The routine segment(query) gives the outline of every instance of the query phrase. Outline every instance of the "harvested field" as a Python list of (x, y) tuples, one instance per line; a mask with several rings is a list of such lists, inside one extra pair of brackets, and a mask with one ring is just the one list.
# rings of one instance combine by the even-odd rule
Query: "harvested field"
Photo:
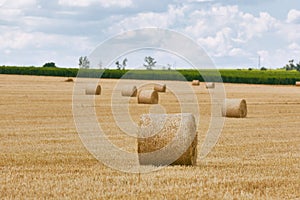
[[(227, 98), (244, 98), (247, 102), (248, 112), (246, 119), (226, 118), (224, 128), (217, 144), (211, 153), (204, 160), (198, 159), (197, 166), (190, 167), (182, 166), (170, 166), (155, 172), (144, 174), (133, 174), (120, 172), (107, 167), (95, 159), (85, 148), (77, 134), (72, 112), (72, 95), (74, 82), (65, 83), (65, 77), (20, 76), (15, 75), (0, 75), (0, 199), (29, 199), (36, 198), (59, 199), (63, 198), (72, 199), (177, 199), (293, 199), (300, 198), (300, 92), (298, 87), (292, 86), (249, 85), (243, 84), (225, 84)], [(100, 96), (95, 96), (98, 120), (107, 134), (108, 138), (116, 145), (125, 150), (135, 152), (137, 147), (134, 139), (124, 134), (117, 126), (112, 115), (111, 102), (111, 95), (117, 80), (100, 79), (102, 90)], [(137, 98), (129, 98), (129, 112), (133, 121), (138, 122), (141, 114), (163, 107), (167, 113), (180, 113), (180, 107), (175, 95), (168, 91), (159, 95), (159, 103), (161, 107), (154, 107), (150, 105), (137, 104)], [(209, 125), (210, 115), (210, 103), (209, 92), (205, 87), (205, 83), (193, 88), (198, 98), (200, 113), (200, 122), (198, 126), (198, 155)], [(166, 85), (175, 84), (182, 84), (181, 82), (165, 81)], [(121, 95), (121, 91), (113, 91)]]

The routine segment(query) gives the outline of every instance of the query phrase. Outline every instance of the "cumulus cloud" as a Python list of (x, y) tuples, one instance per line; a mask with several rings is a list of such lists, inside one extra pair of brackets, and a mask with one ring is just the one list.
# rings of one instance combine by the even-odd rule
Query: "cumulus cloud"
[(130, 0), (121, 0), (123, 1), (115, 0), (109, 0), (111, 1), (103, 0), (59, 0), (58, 3), (59, 5), (66, 6), (83, 7), (87, 7), (93, 5), (97, 5), (101, 6), (105, 8), (114, 7), (128, 7), (132, 5), (132, 1)]
[(6, 8), (15, 9), (19, 8), (23, 8), (23, 9), (28, 7), (35, 6), (37, 4), (37, 0), (29, 0), (15, 1), (11, 1), (7, 0), (2, 2), (2, 7)]
[(187, 0), (187, 2), (191, 3), (195, 2), (199, 3), (208, 2), (212, 2), (215, 0)]
[(153, 27), (166, 28), (171, 28), (174, 24), (174, 23), (179, 21), (181, 17), (182, 18), (185, 17), (184, 8), (185, 7), (182, 7), (178, 8), (173, 6), (169, 6), (167, 12), (158, 13), (154, 12), (151, 12), (139, 13), (133, 16), (129, 17), (126, 18), (118, 22), (113, 25), (108, 29), (108, 33), (113, 34), (117, 32), (121, 32), (139, 28)]
[(241, 51), (241, 49), (251, 45), (248, 44), (265, 37), (268, 33), (272, 32), (275, 34), (281, 22), (265, 12), (261, 12), (258, 16), (241, 11), (237, 5), (231, 6), (214, 5), (208, 10), (196, 10), (192, 12), (188, 11), (185, 16), (189, 19), (189, 25), (184, 28), (185, 33), (197, 39), (198, 43), (204, 47), (213, 57), (232, 56), (242, 55), (247, 56), (250, 54), (250, 50), (245, 50)]
[(288, 46), (290, 48), (288, 49), (300, 51), (300, 45), (296, 43), (293, 43)]
[(260, 55), (261, 59), (261, 66), (280, 68), (285, 66), (288, 62), (288, 60), (293, 59), (297, 59), (299, 54), (299, 52), (295, 51), (290, 51), (288, 47), (284, 47), (282, 48), (275, 49), (269, 50), (265, 50), (267, 49), (257, 51), (257, 55)]
[(231, 56), (245, 56), (250, 55), (243, 50), (244, 49), (238, 48), (233, 48), (229, 51), (228, 55)]
[(198, 39), (198, 43), (202, 46), (212, 55), (218, 57), (228, 55), (228, 53), (232, 47), (232, 45), (230, 39), (232, 34), (232, 30), (230, 28), (226, 27), (227, 28), (223, 28), (221, 31), (217, 32), (215, 36), (211, 36), (204, 38), (200, 38)]
[(287, 22), (289, 23), (300, 24), (300, 11), (298, 10), (293, 9), (289, 11), (287, 18)]
[[(0, 35), (0, 52), (4, 52), (6, 57), (11, 58), (8, 60), (1, 64), (26, 65), (30, 65), (30, 63), (35, 63), (41, 66), (45, 62), (50, 61), (54, 61), (61, 65), (68, 66), (77, 67), (77, 59), (82, 51), (90, 52), (94, 47), (89, 41), (88, 38), (83, 37), (58, 35), (41, 33), (40, 32), (28, 33), (21, 31), (23, 30), (16, 29), (12, 30), (7, 30), (7, 33)], [(70, 56), (69, 52), (72, 48), (72, 53), (76, 55)], [(17, 55), (13, 54), (13, 52), (17, 52)]]
[(300, 52), (300, 47), (299, 43), (294, 43), (296, 42), (292, 43), (288, 46), (288, 50), (290, 50), (287, 52), (293, 52), (294, 55), (295, 53), (295, 58), (299, 58)]
[[(156, 0), (151, 1), (141, 0), (113, 0), (109, 1), (103, 0), (23, 0), (21, 1), (6, 1), (0, 8), (0, 53), (4, 54), (6, 60), (13, 60), (12, 57), (20, 54), (20, 63), (23, 59), (30, 62), (29, 58), (23, 58), (21, 52), (31, 52), (35, 55), (39, 55), (43, 60), (51, 52), (60, 52), (56, 55), (63, 55), (69, 62), (73, 59), (76, 64), (79, 55), (86, 55), (103, 40), (124, 31), (146, 27), (157, 27), (175, 30), (188, 36), (204, 48), (220, 67), (224, 61), (235, 66), (243, 61), (246, 67), (257, 62), (257, 57), (259, 53), (264, 63), (271, 66), (279, 65), (299, 53), (300, 35), (300, 8), (293, 6), (288, 7), (288, 3), (284, 3), (286, 17), (278, 16), (268, 10), (259, 10), (262, 3), (255, 1), (259, 5), (232, 0), (228, 1), (210, 0), (168, 0), (164, 1)], [(269, 0), (262, 4), (270, 4), (273, 2)], [(31, 61), (35, 63), (38, 57)], [(61, 62), (66, 63), (61, 57)], [(0, 5), (4, 2), (0, 0)]]

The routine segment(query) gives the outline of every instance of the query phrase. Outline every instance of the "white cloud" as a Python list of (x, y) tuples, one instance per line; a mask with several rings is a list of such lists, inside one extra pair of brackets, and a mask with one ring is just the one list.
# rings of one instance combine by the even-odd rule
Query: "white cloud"
[(276, 33), (279, 26), (280, 22), (267, 13), (263, 12), (256, 16), (252, 14), (240, 11), (238, 6), (228, 6), (214, 5), (208, 10), (197, 10), (185, 15), (189, 22), (189, 25), (184, 28), (184, 32), (196, 39), (201, 46), (203, 46), (212, 57), (235, 56), (249, 56), (249, 50), (242, 50), (242, 47), (252, 46), (248, 44), (254, 40), (266, 37), (266, 35), (271, 32)]
[[(60, 52), (51, 56), (63, 56), (68, 62), (73, 58), (77, 61), (78, 54), (86, 55), (103, 40), (124, 31), (146, 27), (157, 27), (175, 30), (189, 36), (203, 46), (218, 65), (223, 65), (222, 61), (228, 60), (228, 65), (238, 66), (240, 62), (245, 60), (245, 66), (254, 66), (250, 61), (257, 63), (257, 53), (261, 54), (262, 62), (267, 66), (279, 66), (295, 56), (295, 60), (299, 56), (300, 46), (300, 9), (294, 5), (287, 8), (287, 2), (285, 6), (286, 10), (281, 12), (284, 17), (280, 16), (276, 13), (253, 4), (245, 9), (245, 2), (233, 1), (223, 2), (225, 1), (195, 0), (167, 0), (160, 4), (158, 0), (149, 1), (143, 0), (63, 0), (49, 1), (29, 0), (7, 1), (0, 9), (0, 52), (7, 60), (21, 52), (30, 52), (44, 59), (52, 52)], [(20, 56), (19, 61), (25, 60), (29, 62), (29, 58)], [(264, 3), (264, 6), (273, 3), (269, 1)], [(62, 61), (64, 58), (56, 58)], [(38, 60), (37, 56), (33, 59)], [(0, 4), (4, 2), (0, 0)]]
[(300, 11), (298, 10), (293, 9), (289, 11), (287, 18), (287, 22), (290, 23), (299, 24), (300, 22)]
[(293, 50), (300, 51), (300, 45), (297, 44), (297, 43), (293, 43), (291, 44), (287, 47), (291, 50)]
[(34, 36), (33, 35), (29, 33), (25, 33), (19, 30), (15, 29), (16, 30), (4, 31), (3, 31), (4, 33), (0, 35), (0, 40), (1, 46), (0, 48), (5, 49), (7, 48), (12, 49), (21, 49), (25, 47), (29, 46), (30, 43), (29, 42), (34, 40)]
[(82, 0), (59, 0), (58, 3), (59, 5), (66, 6), (82, 7), (86, 7), (90, 5), (91, 5), (92, 1)]
[(217, 32), (215, 36), (211, 36), (204, 38), (200, 38), (198, 39), (198, 43), (199, 45), (204, 47), (211, 55), (218, 57), (228, 55), (228, 52), (231, 50), (232, 46), (230, 39), (232, 34), (232, 30), (228, 27), (226, 27), (221, 30), (222, 31)]
[(133, 2), (130, 0), (121, 0), (123, 1), (117, 0), (109, 0), (111, 1), (103, 0), (99, 0), (99, 2), (102, 6), (106, 8), (109, 7), (121, 7), (123, 8), (131, 6)]
[(31, 65), (35, 62), (35, 65), (41, 65), (47, 61), (54, 61), (58, 63), (62, 66), (76, 67), (78, 58), (81, 55), (85, 55), (84, 51), (85, 52), (91, 52), (95, 45), (91, 43), (88, 38), (84, 37), (50, 34), (39, 32), (26, 32), (18, 28), (12, 27), (14, 28), (1, 28), (0, 31), (0, 52), (4, 57), (1, 64), (10, 65)]
[(294, 59), (295, 58), (299, 59), (300, 51), (300, 45), (299, 44), (294, 42), (295, 43), (293, 43), (288, 46), (287, 52), (293, 52), (291, 53), (295, 55)]
[(108, 30), (108, 33), (113, 34), (130, 30), (140, 28), (152, 27), (167, 28), (171, 27), (179, 18), (183, 18), (185, 14), (184, 13), (184, 7), (180, 8), (172, 7), (174, 6), (169, 6), (168, 11), (163, 13), (148, 12), (142, 13), (138, 13), (137, 15), (130, 17), (128, 17), (111, 26)]
[(4, 4), (6, 0), (0, 0), (0, 7)]
[(279, 26), (281, 27), (278, 29), (279, 34), (282, 36), (282, 40), (287, 40), (285, 41), (292, 42), (299, 41), (300, 39), (300, 33), (299, 35), (300, 29), (300, 24), (289, 24), (283, 23)]
[(271, 31), (275, 32), (276, 28), (279, 24), (279, 23), (275, 18), (271, 17), (268, 13), (263, 12), (259, 14), (259, 18), (247, 13), (245, 14), (241, 13), (240, 15), (241, 17), (242, 18), (237, 21), (239, 27), (238, 38), (242, 41), (248, 41), (256, 37), (262, 37), (262, 35), (266, 33)]
[(37, 0), (21, 0), (15, 1), (7, 0), (2, 2), (2, 5), (4, 9), (8, 8), (12, 9), (25, 8), (35, 6), (37, 4)]
[(289, 58), (284, 51), (285, 50), (279, 49), (275, 49), (277, 50), (261, 50), (256, 53), (260, 56), (260, 61), (261, 67), (271, 67), (269, 66), (275, 67), (279, 67), (277, 68), (283, 67)]
[(0, 9), (0, 19), (7, 21), (15, 21), (16, 19), (16, 17), (18, 17), (22, 15), (22, 11), (19, 9)]
[(215, 0), (188, 0), (186, 1), (190, 3), (195, 2), (201, 2), (199, 3), (204, 2), (212, 2)]
[(97, 6), (98, 5), (105, 8), (114, 7), (120, 7), (122, 8), (131, 6), (133, 2), (130, 0), (120, 0), (122, 1), (116, 0), (79, 0), (60, 0), (58, 1), (59, 5), (65, 6), (82, 7), (87, 7), (93, 5)]
[(1, 44), (0, 49), (4, 50), (5, 49), (16, 49), (21, 50), (19, 49), (34, 48), (51, 47), (64, 48), (69, 46), (73, 46), (79, 49), (89, 49), (90, 45), (87, 45), (87, 38), (82, 37), (57, 35), (51, 34), (47, 34), (39, 32), (25, 32), (19, 29), (7, 29), (4, 34), (0, 34), (0, 42)]
[(231, 56), (241, 56), (250, 55), (248, 54), (243, 50), (240, 48), (233, 48), (229, 51), (228, 55)]

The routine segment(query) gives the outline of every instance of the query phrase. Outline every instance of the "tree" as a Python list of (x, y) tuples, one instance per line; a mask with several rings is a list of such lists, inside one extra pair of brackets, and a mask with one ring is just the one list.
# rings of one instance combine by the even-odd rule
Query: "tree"
[(296, 64), (296, 67), (295, 67), (298, 72), (300, 72), (300, 60), (299, 63)]
[(121, 69), (125, 70), (126, 65), (127, 67), (127, 63), (128, 59), (126, 58), (125, 58), (122, 63), (123, 68)]
[(171, 70), (171, 64), (168, 63), (167, 66), (169, 67), (166, 69)]
[(82, 55), (79, 59), (79, 68), (88, 69), (90, 66), (90, 62), (87, 57), (87, 56), (82, 57)]
[(55, 63), (53, 62), (49, 62), (47, 63), (46, 63), (42, 66), (45, 67), (56, 67)]
[(116, 61), (115, 63), (118, 70), (122, 69), (121, 68), (121, 65), (119, 61)]
[(286, 69), (286, 71), (292, 70), (291, 69), (289, 64), (286, 64), (284, 68)]
[(146, 56), (144, 60), (145, 60), (146, 64), (143, 64), (145, 68), (146, 67), (147, 70), (152, 70), (153, 66), (154, 68), (156, 63), (155, 59), (150, 56)]
[(291, 70), (295, 70), (295, 68), (298, 72), (297, 67), (294, 63), (294, 59), (290, 60), (289, 59), (289, 64), (285, 64), (287, 65), (284, 67), (286, 70), (287, 71)]
[(122, 63), (121, 65), (120, 61), (116, 61), (115, 63), (118, 70), (122, 70), (120, 69), (125, 70), (125, 68), (127, 64), (128, 59), (126, 57), (122, 62)]

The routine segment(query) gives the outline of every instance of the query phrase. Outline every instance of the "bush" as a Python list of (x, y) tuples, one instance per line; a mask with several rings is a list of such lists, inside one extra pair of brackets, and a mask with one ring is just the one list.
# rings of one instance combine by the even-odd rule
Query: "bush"
[(45, 67), (51, 67), (55, 68), (56, 66), (54, 62), (50, 62), (46, 63), (42, 66)]
[(268, 69), (264, 67), (260, 67), (262, 68), (259, 70), (264, 71), (266, 71)]

